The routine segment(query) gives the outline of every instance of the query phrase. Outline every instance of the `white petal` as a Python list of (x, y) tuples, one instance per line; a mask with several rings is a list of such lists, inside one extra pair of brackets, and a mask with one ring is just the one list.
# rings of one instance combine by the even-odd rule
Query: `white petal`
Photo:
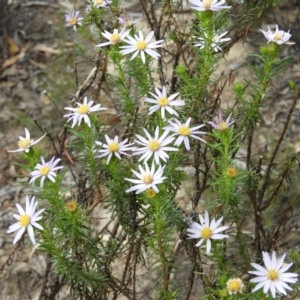
[(207, 244), (206, 249), (206, 253), (209, 254), (211, 250), (211, 242), (209, 238), (206, 242)]
[(10, 233), (20, 229), (22, 226), (18, 221), (17, 223), (15, 223), (9, 226), (9, 228), (7, 232), (8, 233)]
[(25, 231), (25, 229), (27, 228), (24, 227), (20, 228), (20, 229), (16, 235), (13, 241), (13, 244), (15, 244), (20, 240), (22, 236)]
[(36, 244), (34, 235), (34, 231), (32, 225), (29, 224), (27, 228), (27, 231), (31, 241), (34, 246)]
[(263, 290), (265, 294), (267, 293), (270, 288), (271, 284), (271, 280), (269, 280), (265, 281), (265, 282)]

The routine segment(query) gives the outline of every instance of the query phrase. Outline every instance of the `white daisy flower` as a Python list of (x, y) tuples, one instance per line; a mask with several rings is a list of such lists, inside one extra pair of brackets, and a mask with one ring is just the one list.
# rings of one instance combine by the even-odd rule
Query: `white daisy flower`
[[(219, 35), (219, 34), (216, 35), (212, 38), (211, 43), (211, 47), (213, 48), (215, 52), (222, 51), (222, 49), (218, 44), (231, 40), (231, 38), (221, 38), (229, 32), (227, 31), (223, 33)], [(198, 38), (199, 40), (199, 42), (195, 43), (194, 46), (199, 47), (202, 49), (205, 47), (205, 42), (203, 38)], [(206, 33), (205, 34), (204, 32), (205, 36), (207, 36)]]
[(41, 139), (45, 137), (46, 133), (40, 138), (39, 139), (35, 141), (30, 139), (30, 134), (27, 128), (25, 128), (25, 137), (19, 136), (19, 140), (20, 139), (18, 143), (19, 149), (15, 150), (6, 150), (9, 152), (19, 152), (23, 151), (27, 153), (29, 152), (31, 146), (32, 146), (38, 143)]
[(272, 42), (279, 44), (279, 45), (283, 44), (287, 44), (291, 45), (296, 43), (292, 42), (287, 41), (291, 38), (292, 35), (288, 32), (283, 31), (278, 29), (278, 25), (276, 25), (276, 29), (275, 32), (271, 31), (269, 26), (268, 28), (268, 31), (264, 31), (260, 29), (260, 30), (264, 35), (268, 41), (269, 42), (267, 43)]
[(125, 144), (128, 142), (128, 138), (123, 141), (119, 143), (118, 138), (118, 136), (115, 136), (114, 139), (110, 139), (106, 134), (105, 137), (107, 144), (102, 143), (97, 141), (95, 142), (96, 144), (101, 146), (101, 147), (105, 148), (98, 151), (98, 152), (103, 154), (101, 154), (95, 157), (97, 158), (101, 158), (108, 155), (107, 162), (108, 165), (113, 154), (120, 160), (121, 158), (120, 154), (130, 156), (126, 151), (130, 151), (136, 148), (129, 147), (134, 144)]
[(190, 8), (200, 11), (210, 10), (213, 11), (217, 11), (221, 9), (228, 9), (232, 7), (230, 6), (226, 6), (222, 5), (225, 4), (225, 0), (189, 0), (189, 1), (193, 6)]
[(118, 29), (114, 29), (112, 34), (105, 30), (105, 32), (101, 34), (110, 41), (109, 42), (101, 43), (95, 46), (96, 47), (101, 47), (112, 44), (113, 45), (118, 43), (124, 40), (124, 39), (130, 32), (129, 30), (125, 30), (125, 28), (123, 28), (120, 32), (119, 34)]
[(159, 159), (161, 159), (166, 162), (169, 157), (165, 151), (178, 151), (178, 149), (173, 147), (167, 147), (166, 145), (170, 144), (174, 139), (173, 137), (168, 137), (169, 131), (165, 131), (162, 135), (163, 136), (159, 137), (159, 127), (156, 127), (155, 134), (153, 138), (148, 131), (144, 128), (143, 129), (144, 132), (147, 138), (147, 139), (139, 135), (135, 136), (139, 139), (134, 141), (137, 142), (135, 143), (142, 145), (143, 147), (135, 149), (135, 150), (132, 155), (139, 155), (144, 154), (140, 157), (139, 161), (144, 160), (144, 162), (148, 161), (153, 154), (154, 156), (155, 161), (158, 165), (159, 163)]
[(159, 109), (161, 109), (161, 112), (162, 118), (165, 118), (165, 110), (167, 110), (171, 115), (175, 115), (178, 116), (177, 112), (170, 106), (183, 106), (186, 102), (182, 100), (174, 100), (179, 94), (180, 93), (176, 93), (167, 97), (167, 91), (165, 85), (160, 92), (159, 88), (155, 88), (156, 94), (149, 92), (155, 99), (150, 98), (146, 98), (145, 101), (151, 103), (156, 104), (149, 108), (149, 115), (153, 113)]
[(205, 132), (196, 130), (204, 126), (206, 125), (204, 124), (194, 127), (189, 127), (192, 118), (188, 118), (184, 125), (179, 121), (175, 119), (173, 120), (169, 120), (168, 123), (172, 126), (168, 126), (164, 127), (164, 129), (176, 133), (173, 135), (179, 135), (174, 144), (175, 146), (179, 146), (183, 142), (184, 142), (186, 150), (190, 150), (190, 146), (189, 137), (192, 137), (196, 139), (200, 140), (205, 143), (206, 143), (206, 141), (194, 134), (206, 134)]
[(40, 186), (42, 188), (44, 184), (45, 179), (47, 178), (53, 182), (55, 182), (55, 178), (57, 174), (53, 171), (55, 171), (60, 169), (64, 167), (62, 166), (55, 167), (61, 160), (62, 159), (58, 158), (56, 160), (54, 156), (50, 161), (46, 163), (43, 157), (41, 157), (41, 163), (39, 163), (35, 166), (35, 170), (30, 173), (31, 179), (28, 183), (34, 183), (36, 179), (37, 179), (41, 177)]
[(138, 22), (144, 18), (140, 18), (136, 20), (135, 19), (134, 21), (132, 16), (130, 17), (126, 15), (123, 15), (119, 18), (118, 19), (120, 24), (124, 27), (130, 27), (134, 24)]
[(90, 127), (91, 127), (91, 121), (90, 123), (89, 113), (104, 110), (106, 110), (106, 108), (101, 107), (101, 104), (97, 104), (93, 106), (94, 101), (89, 101), (87, 104), (87, 97), (84, 98), (84, 103), (80, 103), (76, 102), (76, 104), (79, 106), (75, 108), (69, 107), (65, 107), (64, 109), (72, 111), (72, 113), (64, 115), (64, 117), (68, 117), (70, 118), (66, 121), (68, 122), (72, 120), (73, 120), (72, 127), (71, 125), (72, 129), (76, 124), (80, 125), (82, 120), (83, 119), (86, 124)]
[(271, 257), (267, 252), (262, 252), (264, 265), (265, 267), (259, 266), (261, 265), (254, 263), (250, 264), (257, 270), (247, 272), (251, 274), (258, 276), (249, 281), (257, 284), (252, 292), (254, 292), (263, 287), (263, 291), (266, 295), (270, 289), (273, 298), (277, 297), (276, 296), (276, 291), (282, 294), (287, 295), (286, 290), (293, 290), (287, 283), (294, 283), (298, 281), (298, 274), (294, 273), (285, 273), (292, 265), (292, 263), (287, 265), (283, 263), (286, 253), (281, 258), (277, 260), (274, 250)]
[(133, 60), (140, 52), (143, 63), (145, 63), (145, 52), (151, 56), (152, 57), (156, 59), (161, 55), (151, 49), (162, 47), (161, 43), (164, 41), (162, 40), (157, 41), (150, 43), (150, 41), (154, 35), (154, 31), (151, 31), (145, 39), (144, 38), (143, 34), (140, 30), (139, 33), (134, 35), (134, 38), (130, 36), (126, 36), (128, 37), (124, 41), (130, 45), (124, 46), (119, 47), (123, 49), (125, 49), (120, 51), (123, 55), (134, 52), (134, 53), (130, 59), (131, 60)]
[(77, 27), (78, 25), (82, 26), (82, 22), (80, 22), (84, 19), (81, 17), (79, 18), (78, 16), (80, 12), (81, 11), (75, 11), (70, 14), (72, 15), (69, 15), (65, 14), (65, 18), (66, 26), (73, 26), (74, 31), (77, 31)]
[(211, 121), (207, 122), (209, 124), (215, 129), (220, 131), (225, 130), (235, 122), (234, 120), (231, 120), (231, 116), (232, 114), (229, 115), (225, 121), (223, 120), (222, 115), (220, 112), (219, 114), (215, 116), (216, 123), (215, 121), (215, 123)]
[(230, 295), (240, 293), (242, 293), (242, 291), (244, 287), (244, 285), (241, 279), (239, 278), (232, 278), (228, 280), (226, 284), (227, 285), (227, 289)]
[(34, 233), (33, 226), (43, 231), (43, 227), (36, 222), (42, 219), (42, 216), (39, 215), (46, 209), (42, 209), (36, 212), (35, 211), (37, 207), (38, 203), (37, 200), (35, 203), (35, 197), (33, 196), (30, 202), (28, 196), (26, 196), (26, 206), (25, 211), (17, 202), (16, 206), (18, 210), (19, 214), (13, 214), (13, 216), (18, 222), (13, 224), (9, 226), (7, 233), (11, 233), (15, 231), (19, 230), (15, 237), (13, 241), (13, 244), (15, 244), (20, 240), (26, 229), (32, 243), (32, 244), (36, 244)]
[(93, 5), (94, 3), (94, 6), (98, 8), (102, 7), (106, 7), (113, 2), (109, 0), (94, 0)]
[(149, 167), (145, 162), (145, 168), (143, 168), (140, 164), (139, 167), (140, 173), (134, 170), (132, 170), (135, 175), (138, 179), (133, 179), (125, 178), (125, 180), (129, 181), (135, 184), (134, 186), (127, 190), (125, 191), (128, 193), (132, 191), (136, 191), (136, 195), (148, 189), (153, 189), (156, 193), (160, 193), (156, 185), (161, 183), (168, 177), (163, 177), (162, 174), (163, 176), (164, 167), (159, 166), (157, 170), (155, 170), (154, 162), (153, 164), (152, 162), (151, 171)]
[(224, 234), (218, 234), (221, 232), (229, 228), (229, 226), (222, 226), (218, 228), (223, 219), (223, 217), (222, 217), (216, 221), (215, 222), (215, 218), (213, 218), (210, 223), (209, 216), (209, 215), (207, 211), (205, 211), (205, 215), (204, 219), (199, 213), (199, 216), (200, 224), (196, 222), (192, 223), (190, 228), (187, 229), (188, 234), (188, 238), (192, 239), (196, 239), (200, 238), (200, 241), (194, 246), (199, 247), (200, 247), (205, 240), (206, 242), (206, 253), (209, 254), (211, 250), (211, 239), (215, 240), (227, 238), (229, 236)]

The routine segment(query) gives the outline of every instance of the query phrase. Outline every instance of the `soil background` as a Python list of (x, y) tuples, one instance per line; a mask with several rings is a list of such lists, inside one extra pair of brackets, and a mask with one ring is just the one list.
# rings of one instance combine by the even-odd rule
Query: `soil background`
[[(7, 149), (17, 149), (18, 136), (24, 136), (24, 127), (28, 128), (33, 138), (37, 139), (42, 134), (36, 123), (47, 129), (55, 141), (63, 126), (63, 109), (76, 92), (75, 63), (79, 80), (82, 84), (92, 68), (90, 61), (97, 52), (92, 45), (88, 43), (71, 29), (65, 27), (64, 14), (79, 9), (83, 15), (88, 3), (79, 0), (75, 1), (62, 0), (36, 1), (0, 0), (0, 144), (0, 268), (15, 248), (12, 244), (13, 236), (6, 233), (7, 229), (13, 222), (12, 214), (16, 212), (15, 203), (23, 204), (26, 191), (19, 183), (18, 168), (12, 163), (21, 159), (19, 153), (7, 153)], [(299, 50), (300, 44), (300, 0), (285, 0), (270, 12), (261, 28), (266, 28), (278, 24), (281, 30), (290, 30), (293, 40), (296, 44), (285, 48), (281, 55), (291, 56), (292, 60), (288, 67), (274, 81), (274, 93), (267, 101), (264, 109), (265, 122), (260, 133), (256, 136), (257, 152), (268, 147), (276, 135), (287, 115), (290, 102), (292, 98), (288, 92), (288, 83), (291, 79), (300, 84)], [(26, 242), (8, 266), (0, 274), (0, 300), (38, 299), (46, 266), (45, 256), (38, 251), (38, 247), (32, 247)], [(258, 47), (266, 42), (261, 32), (253, 30), (245, 41), (239, 41), (220, 62), (216, 75), (227, 74), (232, 70), (236, 81), (251, 80), (253, 76), (247, 67), (247, 63), (256, 64), (255, 57), (250, 57), (249, 53), (257, 52)], [(293, 151), (300, 152), (300, 105), (292, 118), (292, 125), (286, 136), (286, 142)], [(141, 18), (142, 13), (136, 0), (132, 0), (124, 5), (124, 12)], [(227, 86), (222, 98), (222, 108), (232, 103), (231, 87)], [(291, 246), (290, 239), (295, 247), (299, 247), (299, 238), (292, 235), (282, 244)], [(69, 290), (63, 286), (58, 299), (72, 299)], [(184, 191), (178, 196), (182, 203), (187, 202), (189, 198)], [(46, 150), (51, 148), (51, 143), (44, 138), (41, 146)], [(82, 44), (92, 48), (85, 56), (80, 50)]]

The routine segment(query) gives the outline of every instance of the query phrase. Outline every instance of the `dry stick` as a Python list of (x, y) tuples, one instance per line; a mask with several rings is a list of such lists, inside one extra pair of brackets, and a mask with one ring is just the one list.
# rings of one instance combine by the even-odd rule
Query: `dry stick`
[[(154, 9), (154, 4), (153, 2), (152, 4), (150, 0), (150, 5), (151, 16), (153, 20), (153, 25), (154, 33), (156, 41), (161, 40), (160, 34), (161, 22), (163, 20), (162, 16), (164, 15), (162, 14), (161, 14), (159, 26), (158, 24), (156, 16)], [(164, 85), (165, 81), (163, 71), (163, 65), (161, 53), (162, 53), (162, 48), (158, 47), (160, 48), (157, 48), (157, 52), (158, 52), (160, 56), (158, 58), (158, 71), (160, 79), (161, 85)]]
[(64, 156), (68, 162), (69, 163), (69, 167), (72, 173), (75, 182), (77, 185), (76, 179), (74, 176), (72, 171), (70, 165), (74, 165), (75, 163), (71, 155), (67, 149), (68, 127), (64, 127), (61, 132), (57, 135), (58, 143), (59, 141), (60, 151), (60, 157), (62, 157)]
[(125, 285), (125, 281), (127, 273), (131, 259), (131, 257), (133, 253), (134, 246), (134, 242), (132, 239), (130, 246), (127, 256), (127, 257), (124, 270), (121, 282), (122, 287), (123, 286)]
[[(187, 291), (186, 295), (185, 300), (188, 300), (191, 295), (192, 289), (194, 284), (195, 276), (196, 271), (198, 271), (199, 275), (203, 285), (204, 289), (206, 288), (207, 284), (206, 280), (204, 276), (204, 272), (202, 267), (201, 254), (199, 250), (199, 248), (193, 247), (191, 250), (193, 251), (193, 255), (190, 258), (193, 263), (193, 267), (190, 273), (188, 290)], [(197, 259), (197, 255), (199, 258), (199, 264), (196, 263)], [(198, 269), (197, 267), (198, 265)]]
[(13, 262), (15, 256), (18, 251), (22, 250), (22, 244), (24, 241), (24, 234), (21, 239), (20, 241), (19, 239), (19, 241), (14, 249), (8, 257), (5, 262), (0, 268), (0, 274), (2, 274), (5, 268), (5, 266), (10, 266)]
[(246, 164), (247, 170), (249, 170), (250, 164), (252, 145), (253, 135), (254, 131), (254, 127), (252, 126), (251, 126), (249, 135), (248, 136), (248, 140), (247, 153)]
[[(256, 181), (255, 187), (251, 189), (247, 189), (247, 194), (250, 200), (253, 207), (254, 216), (255, 220), (255, 240), (257, 252), (256, 255), (260, 255), (258, 254), (261, 253), (261, 247), (259, 231), (259, 226), (261, 226), (261, 222), (260, 221), (261, 217), (259, 212), (258, 209), (257, 197), (256, 197), (258, 186), (258, 181)], [(258, 162), (258, 163), (255, 168), (255, 172), (259, 177), (261, 173), (262, 160), (263, 160), (262, 156), (261, 155)]]
[[(142, 9), (146, 16), (148, 23), (149, 24), (152, 31), (154, 31), (155, 36), (156, 40), (160, 40), (160, 27), (162, 26), (158, 26), (158, 24), (156, 16), (154, 9), (154, 2), (153, 4), (150, 0), (150, 6), (151, 18), (147, 10), (147, 8), (143, 0), (140, 0), (140, 4), (142, 5)], [(158, 59), (158, 63), (159, 69), (158, 67), (159, 72), (160, 80), (162, 84), (164, 83), (164, 79), (162, 68), (162, 60), (161, 55)], [(159, 25), (161, 25), (162, 17), (162, 15), (161, 14), (160, 23)], [(157, 51), (161, 53), (161, 49), (157, 49), (159, 50)], [(151, 19), (152, 17), (152, 21)]]
[[(207, 147), (204, 149), (203, 156), (203, 161), (205, 168), (204, 172), (199, 168), (200, 162), (200, 142), (198, 142), (196, 150), (194, 156), (194, 162), (193, 166), (195, 169), (195, 187), (196, 193), (192, 199), (193, 209), (198, 206), (199, 201), (204, 190), (211, 186), (207, 184), (209, 175), (209, 171), (213, 163), (213, 162), (208, 163), (206, 156), (208, 148)], [(200, 173), (204, 174), (203, 175), (202, 186), (200, 183)]]
[(41, 131), (41, 132), (46, 133), (47, 137), (49, 138), (52, 145), (56, 153), (56, 156), (61, 158), (60, 154), (55, 145), (55, 143), (50, 133), (44, 128), (42, 128), (42, 127), (35, 118), (34, 121), (34, 122), (36, 125)]
[(59, 110), (56, 104), (46, 91), (44, 94), (47, 96), (50, 101), (54, 106), (57, 112), (58, 112), (58, 116), (60, 117), (62, 112)]
[(175, 260), (177, 256), (179, 251), (182, 247), (183, 245), (183, 241), (181, 240), (177, 245), (176, 244), (172, 254), (172, 258), (169, 263), (170, 263), (170, 266), (168, 266), (168, 270), (167, 272), (168, 278), (168, 282), (170, 279), (171, 274), (173, 267), (174, 269)]
[(300, 87), (296, 93), (296, 94), (292, 103), (287, 117), (285, 123), (284, 127), (281, 133), (281, 135), (274, 150), (270, 160), (267, 168), (264, 182), (260, 191), (258, 199), (259, 205), (260, 206), (263, 200), (264, 195), (269, 183), (271, 170), (276, 156), (280, 146), (288, 127), (291, 117), (296, 105), (298, 100), (300, 96)]
[(46, 6), (47, 8), (50, 7), (57, 9), (61, 9), (61, 6), (60, 5), (52, 4), (47, 3), (49, 2), (37, 1), (30, 1), (32, 2), (23, 3), (19, 4), (23, 7), (38, 6)]
[(149, 13), (148, 15), (147, 9), (144, 2), (146, 1), (142, 0), (139, 0), (140, 3), (142, 7), (142, 9), (146, 16), (148, 23), (150, 26), (151, 30), (155, 31), (154, 29), (154, 25), (150, 18)]
[(188, 300), (191, 294), (195, 278), (195, 275), (196, 265), (194, 262), (193, 267), (193, 268), (190, 273), (189, 284), (185, 299), (186, 300)]
[(181, 53), (180, 52), (178, 47), (177, 52), (173, 57), (173, 63), (171, 84), (170, 93), (175, 93), (175, 86), (177, 82), (178, 76), (177, 78), (176, 72), (176, 70), (175, 72), (177, 66), (178, 66)]
[[(121, 293), (126, 297), (131, 300), (135, 300), (129, 296), (127, 292), (123, 288), (118, 285), (117, 284), (111, 276), (109, 272), (106, 272), (108, 279), (110, 279), (109, 282), (114, 287)], [(124, 236), (118, 239), (119, 244), (120, 245), (113, 250), (115, 250), (114, 252), (118, 251), (121, 245), (126, 238), (126, 235), (124, 235)], [(110, 264), (111, 260), (112, 259), (108, 260), (107, 259), (107, 264)], [(111, 257), (115, 255), (115, 253), (113, 253), (112, 252)], [(108, 229), (107, 231), (109, 232)]]
[[(289, 228), (280, 234), (280, 228), (285, 225), (290, 218), (288, 218), (288, 213), (292, 211), (293, 210), (295, 205), (300, 198), (300, 192), (291, 202), (285, 209), (281, 214), (281, 218), (277, 221), (278, 225), (277, 228), (274, 229), (272, 234), (271, 237), (275, 244), (281, 238), (286, 236), (286, 233), (290, 232), (292, 228), (296, 225), (296, 222), (290, 226), (289, 227)], [(298, 213), (297, 213), (299, 216), (299, 208), (298, 209)], [(299, 204), (298, 202), (298, 207), (299, 207), (300, 202)]]
[[(237, 15), (240, 19), (236, 19), (232, 27), (228, 31), (230, 32), (235, 31), (235, 35), (233, 36), (231, 40), (223, 49), (223, 53), (228, 53), (231, 47), (243, 37), (243, 41), (245, 41), (249, 32), (258, 27), (256, 25), (261, 23), (262, 15), (267, 9), (273, 5), (272, 1), (263, 0), (258, 3), (253, 3), (251, 7), (247, 11), (247, 13), (243, 12)], [(235, 25), (239, 23), (239, 26)]]
[(100, 240), (100, 237), (104, 231), (104, 230), (108, 230), (107, 229), (111, 222), (112, 224), (113, 220), (111, 220), (113, 219), (109, 220), (103, 228), (99, 233), (98, 235)]
[(201, 194), (200, 192), (201, 188), (200, 183), (200, 172), (199, 168), (200, 164), (200, 145), (198, 141), (197, 143), (196, 150), (194, 156), (194, 165), (193, 165), (195, 169), (195, 187), (196, 193), (192, 200), (193, 208), (197, 207), (198, 203), (200, 199)]
[(74, 67), (75, 79), (76, 87), (77, 91), (79, 88), (79, 84), (78, 73), (77, 66), (77, 62), (74, 62)]
[[(79, 97), (83, 94), (90, 88), (94, 81), (97, 75), (97, 71), (100, 65), (101, 59), (100, 59), (102, 52), (99, 52), (98, 57), (97, 63), (96, 70), (93, 69), (91, 73), (90, 73), (82, 86), (81, 86), (79, 95), (78, 95)], [(93, 75), (92, 81), (91, 79), (90, 82), (88, 86), (84, 89), (83, 88), (83, 87), (86, 83)]]
[(134, 300), (136, 299), (136, 276), (137, 262), (138, 264), (137, 257), (137, 252), (135, 252), (134, 258), (133, 273), (133, 285), (132, 283), (133, 289), (133, 296)]
[(132, 124), (131, 128), (132, 127), (136, 127), (135, 126), (137, 119), (139, 107), (136, 107), (134, 113), (132, 117), (131, 115), (125, 127), (126, 128), (124, 133), (122, 137), (121, 138), (122, 141), (126, 135), (130, 132), (129, 131), (130, 126), (128, 125)]
[(47, 296), (46, 293), (46, 286), (48, 282), (48, 277), (51, 269), (52, 263), (50, 260), (51, 256), (51, 255), (48, 254), (47, 257), (47, 263), (45, 272), (44, 276), (41, 290), (39, 298), (39, 300), (45, 299), (43, 298)]
[[(256, 195), (258, 187), (258, 181), (256, 181), (255, 187), (249, 190), (247, 190), (247, 193), (252, 203), (253, 208), (255, 214), (257, 211), (257, 200)], [(261, 155), (257, 164), (254, 169), (257, 176), (261, 176), (261, 170), (263, 158)]]
[[(93, 202), (93, 203), (90, 207), (86, 214), (86, 216), (90, 215), (93, 211), (95, 208), (96, 207), (101, 203), (108, 198), (108, 195), (103, 195), (102, 192), (101, 193), (97, 198), (98, 198), (97, 200)], [(99, 190), (101, 191), (102, 190), (98, 189), (100, 190), (97, 189), (99, 193)]]
[(188, 67), (189, 67), (189, 63), (188, 65), (186, 58), (185, 57), (185, 51), (183, 51), (182, 46), (178, 41), (177, 45), (180, 50), (182, 57), (183, 60), (185, 65)]
[(151, 16), (153, 20), (153, 29), (156, 35), (159, 35), (160, 27), (159, 28), (158, 24), (155, 11), (154, 8), (154, 4), (155, 0), (151, 0), (149, 1), (150, 5)]
[[(78, 98), (83, 94), (82, 91), (82, 90), (85, 85), (90, 79), (92, 76), (96, 76), (97, 72), (95, 71), (97, 71), (97, 67), (94, 67), (91, 71), (88, 76), (84, 82), (80, 87), (75, 94), (75, 98), (74, 96), (73, 98), (70, 102), (72, 103), (76, 101), (77, 101)], [(90, 83), (89, 88), (91, 85)], [(84, 92), (86, 91), (85, 89)]]
[[(215, 97), (213, 106), (211, 110), (211, 114), (213, 114), (214, 113), (216, 108), (219, 107), (221, 101), (220, 100), (220, 96), (221, 96), (226, 85), (229, 77), (232, 75), (233, 70), (232, 69), (227, 77), (226, 75), (224, 82), (223, 82), (218, 90), (217, 96)], [(223, 76), (223, 74), (221, 74), (216, 83), (216, 88), (217, 90), (217, 86)]]
[(281, 178), (273, 192), (269, 199), (264, 202), (264, 206), (262, 206), (260, 210), (263, 211), (268, 208), (271, 203), (276, 196), (283, 184), (283, 183), (286, 179), (290, 173), (290, 168), (287, 164), (292, 163), (297, 159), (298, 155), (299, 154), (296, 154), (291, 157), (291, 158), (287, 163), (285, 167), (285, 168), (280, 176)]
[(292, 103), (283, 129), (280, 137), (274, 150), (267, 169), (264, 182), (258, 196), (258, 200), (251, 201), (254, 208), (255, 224), (256, 224), (255, 229), (255, 239), (256, 245), (257, 255), (261, 255), (262, 247), (261, 249), (260, 231), (265, 239), (265, 232), (261, 220), (262, 219), (261, 212), (268, 207), (271, 203), (267, 203), (262, 208), (261, 205), (263, 200), (264, 194), (268, 186), (270, 178), (270, 175), (274, 160), (278, 151), (287, 129), (293, 112), (298, 100), (300, 96), (300, 88), (296, 94)]
[(112, 279), (114, 278), (110, 278), (111, 280), (109, 281), (114, 288), (115, 288), (128, 299), (131, 300), (135, 300), (131, 297), (130, 296), (124, 289), (123, 289)]

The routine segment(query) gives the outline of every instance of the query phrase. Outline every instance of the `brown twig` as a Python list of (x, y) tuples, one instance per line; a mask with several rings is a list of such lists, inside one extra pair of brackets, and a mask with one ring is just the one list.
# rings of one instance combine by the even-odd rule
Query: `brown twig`
[(270, 179), (270, 175), (273, 165), (276, 156), (280, 146), (282, 142), (288, 127), (293, 112), (296, 106), (298, 100), (300, 96), (300, 87), (296, 93), (290, 108), (282, 131), (275, 148), (272, 154), (267, 167), (266, 173), (264, 177), (264, 182), (261, 189), (260, 190), (258, 198), (259, 206), (262, 202), (264, 197), (265, 192), (269, 184)]

